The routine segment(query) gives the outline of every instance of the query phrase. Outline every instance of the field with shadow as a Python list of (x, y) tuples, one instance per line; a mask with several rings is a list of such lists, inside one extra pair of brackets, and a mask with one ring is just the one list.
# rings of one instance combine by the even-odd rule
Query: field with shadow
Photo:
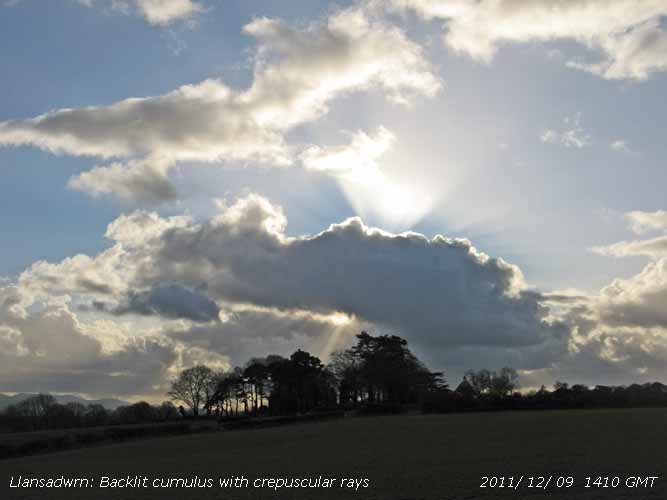
[[(640, 500), (667, 498), (667, 478), (659, 477), (652, 488), (627, 488), (624, 481), (631, 476), (662, 476), (667, 466), (667, 409), (640, 409), (632, 410), (541, 411), (346, 418), (332, 421), (246, 431), (229, 431), (145, 440), (0, 461), (0, 499), (17, 499), (235, 499), (440, 499), (505, 498), (528, 499), (556, 498), (607, 499), (628, 498)], [(37, 478), (88, 478), (96, 483), (90, 488), (69, 489), (9, 488), (10, 480), (19, 476)], [(255, 478), (319, 478), (336, 478), (333, 488), (289, 489), (252, 488)], [(148, 488), (99, 489), (101, 476), (117, 477), (148, 476)], [(151, 488), (153, 479), (181, 478), (191, 480), (197, 476), (198, 480), (212, 479), (212, 488)], [(523, 477), (518, 490), (480, 488), (483, 476)], [(619, 477), (619, 488), (584, 488), (587, 477)], [(220, 488), (217, 479), (243, 475), (251, 481), (248, 488)], [(340, 488), (341, 478), (369, 479), (369, 487)], [(536, 486), (538, 476), (553, 477), (546, 491), (528, 487), (531, 476)], [(555, 484), (559, 476), (574, 477), (574, 487), (558, 489)]]

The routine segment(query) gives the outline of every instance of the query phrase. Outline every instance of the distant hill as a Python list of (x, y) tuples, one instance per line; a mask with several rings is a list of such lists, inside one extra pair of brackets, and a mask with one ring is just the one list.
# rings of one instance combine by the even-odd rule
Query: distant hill
[[(64, 404), (72, 402), (80, 403), (85, 405), (94, 404), (99, 404), (110, 410), (116, 409), (117, 407), (131, 404), (129, 402), (117, 399), (110, 398), (108, 399), (90, 400), (72, 395), (53, 395), (59, 403)], [(13, 396), (2, 394), (0, 394), (0, 411), (11, 405), (18, 403), (36, 394), (21, 393)]]

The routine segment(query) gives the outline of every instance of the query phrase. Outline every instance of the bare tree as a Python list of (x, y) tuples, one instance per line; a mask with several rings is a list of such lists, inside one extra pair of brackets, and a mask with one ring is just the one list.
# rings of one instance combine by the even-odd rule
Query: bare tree
[(479, 397), (484, 396), (490, 393), (492, 386), (492, 374), (488, 370), (484, 369), (476, 372), (474, 370), (470, 370), (465, 374), (464, 378), (473, 390), (475, 395)]
[(512, 394), (514, 390), (518, 388), (518, 374), (516, 370), (508, 367), (501, 368), (499, 375), (493, 372), (491, 378), (492, 392), (495, 396), (504, 398)]
[(198, 365), (181, 372), (176, 380), (172, 381), (172, 387), (168, 394), (174, 400), (183, 402), (191, 409), (195, 417), (199, 416), (199, 412), (202, 407), (206, 405), (211, 394), (211, 389), (214, 377), (214, 372), (206, 366), (202, 365)]

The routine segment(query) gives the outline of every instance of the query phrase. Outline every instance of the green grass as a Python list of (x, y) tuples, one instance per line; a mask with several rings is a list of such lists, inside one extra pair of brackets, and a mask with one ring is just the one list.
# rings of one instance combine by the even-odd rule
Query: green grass
[[(136, 498), (223, 499), (248, 498), (286, 499), (354, 498), (359, 499), (433, 499), (508, 498), (524, 499), (571, 498), (601, 499), (632, 498), (639, 500), (667, 498), (667, 477), (657, 480), (653, 489), (585, 489), (578, 485), (566, 491), (552, 487), (546, 492), (522, 488), (517, 491), (479, 489), (482, 476), (522, 476), (557, 475), (573, 476), (579, 485), (589, 476), (662, 476), (667, 466), (667, 409), (637, 409), (632, 410), (548, 411), (356, 418), (248, 431), (222, 432), (145, 440), (4, 461), (0, 462), (0, 499), (132, 499)], [(52, 490), (8, 489), (11, 475), (88, 477), (138, 475), (159, 478), (200, 476), (215, 478), (215, 488), (201, 490), (103, 490), (96, 488), (84, 490)], [(216, 478), (242, 474), (252, 479), (260, 477), (353, 477), (370, 479), (370, 487), (356, 492), (337, 489), (321, 490), (284, 490), (280, 493), (255, 489), (220, 490)]]

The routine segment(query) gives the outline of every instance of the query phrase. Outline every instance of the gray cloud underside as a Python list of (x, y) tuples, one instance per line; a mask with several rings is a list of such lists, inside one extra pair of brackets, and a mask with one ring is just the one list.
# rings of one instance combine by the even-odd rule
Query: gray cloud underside
[(186, 319), (197, 322), (216, 321), (219, 317), (220, 310), (216, 303), (203, 294), (181, 286), (172, 284), (157, 286), (149, 290), (137, 292), (128, 292), (127, 296), (122, 299), (120, 303), (114, 305), (101, 301), (93, 302), (93, 307), (100, 311), (120, 315), (133, 314), (147, 316), (160, 316), (175, 319)]

